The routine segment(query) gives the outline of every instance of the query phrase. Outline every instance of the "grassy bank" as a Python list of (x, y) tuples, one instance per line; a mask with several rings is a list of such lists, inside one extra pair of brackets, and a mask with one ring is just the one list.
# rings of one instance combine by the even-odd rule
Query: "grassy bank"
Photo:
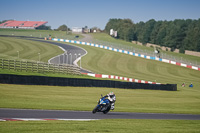
[(196, 84), (194, 86), (195, 89), (199, 90), (200, 86), (199, 82), (200, 76), (200, 71), (193, 70), (188, 68), (178, 66), (171, 64), (161, 62), (157, 61), (144, 59), (142, 58), (124, 54), (111, 51), (103, 49), (92, 47), (91, 46), (79, 45), (75, 45), (81, 47), (88, 51), (88, 54), (82, 58), (82, 67), (83, 67), (96, 73), (100, 73), (105, 74), (114, 75), (132, 78), (144, 80), (149, 81), (155, 81), (161, 83), (169, 83), (178, 84), (178, 88), (181, 88), (181, 85), (184, 81), (188, 87), (190, 83)]
[(49, 72), (47, 73), (31, 72), (26, 72), (22, 71), (24, 72), (19, 71), (9, 70), (4, 69), (0, 69), (0, 74), (8, 74), (19, 75), (23, 75), (36, 76), (40, 76), (55, 77), (70, 78), (79, 78), (94, 79), (98, 79), (90, 76), (89, 76), (81, 74), (82, 75), (67, 74), (57, 73), (53, 73)]
[(19, 122), (21, 121), (13, 122), (1, 122), (0, 127), (2, 132), (6, 133), (4, 132), (29, 133), (47, 133), (45, 132), (52, 133), (58, 132), (61, 133), (79, 133), (96, 132), (103, 133), (107, 132), (116, 133), (147, 133), (145, 132), (152, 133), (195, 133), (200, 132), (200, 122), (198, 121), (186, 120), (188, 121), (180, 120), (99, 120), (95, 121), (87, 121), (83, 122), (77, 121), (43, 121)]
[[(128, 42), (122, 40), (116, 39), (112, 37), (107, 34), (103, 33), (95, 33), (90, 35), (94, 36), (92, 37), (94, 38), (94, 42), (105, 43), (103, 44), (112, 45), (118, 47), (120, 47), (122, 49), (129, 49), (131, 51), (135, 49), (137, 51), (145, 53), (152, 53), (154, 52), (154, 48), (146, 47), (147, 46), (142, 46)], [(168, 58), (172, 60), (179, 61), (184, 61), (186, 64), (186, 62), (191, 63), (195, 65), (197, 65), (196, 64), (200, 66), (200, 58), (196, 56), (193, 56), (180, 53), (176, 53), (168, 51), (161, 51), (161, 56), (163, 56), (163, 58)]]
[(106, 88), (82, 87), (69, 87), (47, 86), (20, 85), (14, 85), (0, 84), (0, 108), (11, 108), (34, 109), (44, 109), (67, 110), (80, 110), (91, 111), (95, 107), (100, 96), (100, 94), (106, 95), (108, 92), (113, 91), (115, 92), (117, 98), (115, 111), (120, 112), (137, 112), (160, 113), (171, 113), (194, 114), (200, 114), (200, 106), (199, 108), (200, 101), (199, 94), (199, 90), (186, 88), (175, 92), (167, 91), (143, 90), (121, 89)]
[[(0, 37), (0, 48), (1, 46), (0, 53), (0, 58), (7, 59), (23, 60), (27, 60), (38, 61), (39, 59), (39, 54), (37, 53), (40, 53), (40, 61), (46, 62), (51, 58), (58, 55), (63, 53), (63, 51), (61, 49), (54, 45), (48, 43), (44, 43), (35, 41), (26, 40), (17, 38), (9, 37)], [(19, 56), (19, 58), (17, 57)], [(18, 54), (19, 52), (19, 55)]]
[(56, 38), (71, 39), (78, 39), (74, 37), (78, 35), (80, 39), (81, 38), (84, 37), (79, 34), (77, 34), (67, 33), (66, 31), (62, 31), (46, 30), (39, 30), (23, 29), (0, 29), (0, 35), (5, 35), (20, 36), (38, 37), (42, 38), (52, 36), (50, 37)]

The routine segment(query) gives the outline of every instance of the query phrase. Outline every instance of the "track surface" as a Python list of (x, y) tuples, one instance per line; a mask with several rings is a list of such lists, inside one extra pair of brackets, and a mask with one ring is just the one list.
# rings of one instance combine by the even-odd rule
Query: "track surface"
[[(70, 65), (74, 64), (75, 61), (80, 57), (85, 56), (83, 55), (87, 54), (87, 51), (79, 47), (70, 45), (65, 43), (60, 43), (52, 41), (47, 41), (40, 39), (39, 40), (34, 38), (30, 38), (27, 40), (37, 41), (41, 42), (48, 43), (59, 46), (60, 47), (64, 50), (65, 50), (65, 53), (52, 58), (51, 60), (50, 58), (50, 63), (59, 64), (72, 64)], [(91, 73), (90, 71), (86, 70), (81, 68), (81, 73)]]
[(187, 120), (200, 120), (200, 115), (181, 114), (165, 114), (147, 113), (135, 113), (117, 112), (112, 112), (112, 111), (107, 114), (100, 113), (92, 114), (92, 112), (90, 111), (69, 111), (51, 110), (40, 110), (22, 109), (0, 109), (0, 118), (40, 118), (51, 119), (59, 118), (66, 119), (168, 119)]

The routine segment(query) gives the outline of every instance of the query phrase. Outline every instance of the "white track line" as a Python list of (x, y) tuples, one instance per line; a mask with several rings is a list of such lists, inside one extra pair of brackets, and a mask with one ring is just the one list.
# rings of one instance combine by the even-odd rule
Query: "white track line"
[(87, 121), (98, 120), (100, 119), (67, 119), (53, 118), (46, 118), (42, 119), (36, 118), (4, 118), (0, 119), (0, 121), (48, 121), (52, 120), (50, 121), (54, 120), (69, 121)]

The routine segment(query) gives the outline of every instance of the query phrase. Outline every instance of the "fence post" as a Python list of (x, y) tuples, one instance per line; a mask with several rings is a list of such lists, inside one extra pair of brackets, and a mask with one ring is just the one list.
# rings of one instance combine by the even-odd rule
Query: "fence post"
[(44, 73), (44, 63), (42, 63), (42, 73)]
[(64, 66), (63, 71), (64, 74), (68, 74), (68, 64)]
[(67, 67), (67, 74), (68, 74), (72, 73), (70, 71), (71, 66), (69, 64)]
[(32, 61), (31, 71), (33, 72), (33, 66), (34, 66)]
[(75, 67), (77, 68), (77, 74), (80, 75), (80, 68), (79, 67)]
[(58, 73), (60, 73), (60, 64), (58, 64)]
[(28, 62), (26, 60), (26, 73), (27, 71), (28, 67), (27, 69)]
[(38, 67), (38, 61), (37, 64), (37, 71), (38, 73), (38, 69), (39, 65)]
[(48, 64), (48, 73), (49, 71), (49, 62)]
[(67, 72), (67, 65), (63, 66), (62, 64), (62, 74), (66, 74)]
[(59, 71), (58, 68), (58, 66), (59, 65), (55, 64), (56, 68), (55, 66), (56, 70), (56, 73), (60, 73), (57, 71)]
[(22, 71), (22, 61), (20, 61), (20, 71)]
[(10, 71), (10, 60), (8, 60), (8, 68)]
[(55, 74), (55, 64), (53, 64), (53, 71)]
[(4, 69), (4, 59), (2, 59), (2, 69)]
[(14, 71), (16, 71), (16, 60), (14, 60)]
[(43, 67), (43, 70), (42, 69), (43, 73), (45, 73), (44, 70), (45, 71), (44, 67), (44, 63), (42, 63)]

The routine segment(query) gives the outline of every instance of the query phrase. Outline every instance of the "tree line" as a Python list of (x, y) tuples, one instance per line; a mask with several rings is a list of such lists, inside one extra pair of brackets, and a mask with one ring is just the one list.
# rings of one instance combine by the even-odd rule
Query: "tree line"
[(140, 22), (135, 24), (129, 19), (110, 19), (106, 25), (105, 28), (105, 32), (109, 33), (111, 29), (116, 30), (118, 34), (117, 38), (128, 41), (138, 41), (145, 45), (146, 43), (150, 43), (155, 44), (162, 46), (170, 47), (172, 51), (176, 49), (180, 49), (180, 53), (184, 53), (186, 49), (187, 50), (198, 51), (200, 52), (200, 19), (196, 20), (189, 19), (183, 20), (185, 19), (176, 19), (172, 21), (156, 21), (152, 19), (146, 22)]

